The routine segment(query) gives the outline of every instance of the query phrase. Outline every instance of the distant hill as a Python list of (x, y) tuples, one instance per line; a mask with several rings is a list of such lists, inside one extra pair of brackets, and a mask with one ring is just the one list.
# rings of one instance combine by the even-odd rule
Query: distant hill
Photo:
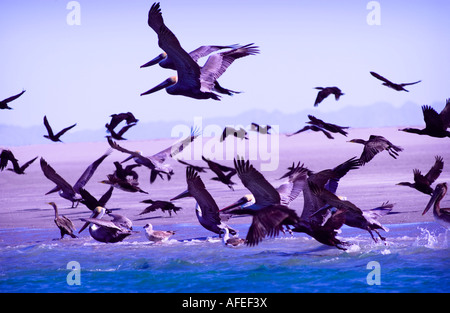
[[(306, 115), (311, 114), (327, 122), (354, 128), (402, 126), (411, 126), (424, 125), (423, 118), (420, 105), (409, 102), (397, 109), (388, 103), (376, 103), (372, 105), (363, 107), (346, 107), (334, 112), (322, 112), (316, 108), (307, 109), (296, 113), (288, 114), (277, 111), (269, 112), (262, 110), (253, 110), (231, 117), (216, 117), (202, 120), (203, 129), (209, 125), (217, 125), (221, 128), (227, 125), (241, 125), (245, 127), (249, 126), (252, 121), (264, 125), (279, 125), (280, 133), (293, 132), (301, 128), (308, 119)], [(14, 146), (49, 143), (43, 136), (46, 132), (43, 125), (24, 128), (16, 126), (0, 125), (0, 146)], [(173, 121), (169, 122), (161, 122), (139, 123), (123, 136), (130, 140), (143, 140), (163, 138), (170, 138), (173, 127), (180, 124), (189, 126), (193, 121)], [(67, 133), (63, 136), (63, 142), (91, 142), (104, 141), (107, 134), (105, 128), (94, 130), (84, 130)], [(432, 105), (439, 113), (443, 107), (443, 103), (433, 103)]]

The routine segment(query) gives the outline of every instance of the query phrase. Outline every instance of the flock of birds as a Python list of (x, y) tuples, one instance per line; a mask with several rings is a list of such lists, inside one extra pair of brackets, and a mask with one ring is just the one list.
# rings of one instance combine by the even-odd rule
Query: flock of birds
[[(276, 188), (249, 162), (238, 156), (234, 159), (234, 167), (229, 167), (202, 157), (207, 166), (194, 165), (180, 159), (178, 161), (186, 166), (186, 178), (187, 190), (167, 201), (147, 199), (142, 202), (150, 205), (139, 214), (145, 214), (160, 209), (171, 214), (181, 210), (173, 202), (183, 197), (193, 197), (196, 202), (196, 213), (199, 223), (206, 229), (222, 237), (224, 244), (234, 246), (245, 244), (251, 246), (259, 244), (264, 238), (278, 236), (280, 232), (301, 232), (307, 234), (323, 244), (343, 249), (349, 244), (336, 236), (343, 224), (366, 230), (374, 241), (385, 240), (379, 231), (387, 229), (377, 219), (391, 212), (393, 205), (387, 202), (370, 210), (362, 210), (350, 201), (336, 196), (339, 181), (349, 172), (367, 164), (379, 153), (386, 150), (389, 155), (395, 159), (403, 149), (381, 136), (371, 135), (368, 140), (354, 139), (348, 141), (364, 145), (360, 158), (354, 157), (333, 168), (316, 172), (309, 169), (303, 164), (293, 164), (281, 178), (287, 180)], [(67, 183), (44, 158), (40, 157), (40, 166), (45, 177), (56, 185), (47, 194), (58, 192), (61, 197), (71, 202), (73, 208), (82, 202), (92, 213), (90, 217), (82, 218), (85, 223), (78, 233), (88, 228), (91, 236), (97, 241), (111, 243), (122, 241), (133, 233), (131, 220), (106, 208), (114, 188), (127, 192), (148, 193), (139, 187), (137, 166), (149, 169), (149, 182), (154, 183), (158, 178), (170, 180), (174, 173), (172, 167), (167, 161), (180, 153), (200, 135), (199, 129), (191, 129), (191, 135), (152, 156), (144, 156), (140, 151), (132, 151), (116, 143), (126, 139), (122, 136), (139, 122), (131, 112), (110, 115), (111, 121), (105, 125), (108, 134), (107, 141), (111, 148), (86, 168), (74, 185)], [(236, 59), (259, 53), (258, 47), (253, 45), (203, 46), (189, 53), (182, 48), (177, 38), (164, 23), (159, 3), (154, 3), (149, 10), (148, 24), (157, 34), (159, 47), (165, 52), (140, 67), (146, 67), (157, 64), (164, 68), (176, 70), (178, 76), (172, 76), (157, 86), (141, 94), (146, 95), (165, 88), (170, 95), (180, 95), (198, 99), (220, 100), (220, 94), (231, 95), (239, 93), (221, 86), (217, 80)], [(414, 183), (402, 182), (397, 185), (410, 187), (431, 196), (423, 215), (432, 207), (435, 219), (445, 227), (450, 229), (450, 208), (441, 208), (440, 203), (447, 191), (447, 183), (437, 184), (435, 188), (431, 187), (443, 170), (444, 162), (442, 157), (436, 155), (434, 164), (424, 176), (419, 169), (414, 169)], [(216, 174), (213, 180), (219, 181), (234, 191), (232, 177), (236, 175), (250, 192), (231, 205), (220, 209), (199, 175), (208, 170)], [(440, 114), (426, 104), (422, 107), (425, 124), (423, 129), (404, 128), (400, 131), (441, 138), (450, 137), (450, 98)], [(101, 182), (110, 185), (108, 191), (97, 200), (84, 187), (104, 160), (111, 154), (113, 149), (128, 155), (123, 162), (114, 162), (115, 170)], [(321, 132), (329, 139), (333, 139), (331, 133), (346, 136), (348, 128), (326, 122), (309, 114), (307, 125), (290, 136), (309, 130)], [(20, 165), (11, 150), (3, 149), (0, 155), (0, 171), (4, 170), (9, 162), (13, 165), (7, 169), (21, 175), (38, 157)], [(238, 238), (238, 232), (226, 223), (233, 215), (251, 215), (252, 221), (245, 238)], [(55, 212), (55, 223), (59, 229), (62, 238), (66, 235), (76, 238), (74, 225), (70, 219), (58, 213), (57, 204), (50, 202)], [(144, 226), (146, 237), (153, 242), (166, 241), (175, 232), (154, 230), (150, 223)], [(314, 106), (318, 106), (327, 96), (334, 95), (336, 100), (345, 94), (337, 87), (315, 87), (319, 90)], [(77, 124), (70, 125), (55, 134), (45, 115), (44, 123), (48, 134), (43, 136), (54, 142), (60, 142), (62, 136)], [(384, 85), (397, 91), (408, 91), (403, 87), (421, 82), (396, 84), (374, 72), (369, 74), (382, 81)], [(248, 139), (246, 130), (226, 127), (219, 140), (224, 141), (229, 136)], [(300, 216), (289, 206), (302, 192), (305, 205)], [(270, 135), (271, 125), (261, 126), (253, 122), (250, 129), (261, 134)], [(24, 94), (25, 90), (0, 102), (0, 109), (12, 109), (7, 105)], [(196, 62), (201, 58), (210, 55), (202, 67)], [(133, 159), (133, 164), (123, 167), (122, 163)], [(111, 219), (103, 219), (106, 214)], [(126, 124), (117, 130), (121, 123)]]

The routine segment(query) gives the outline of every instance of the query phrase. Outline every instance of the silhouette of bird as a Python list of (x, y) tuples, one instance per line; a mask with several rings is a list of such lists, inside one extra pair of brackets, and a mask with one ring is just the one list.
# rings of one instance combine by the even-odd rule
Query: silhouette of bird
[(64, 236), (67, 235), (71, 236), (73, 238), (78, 238), (73, 232), (75, 231), (75, 227), (72, 221), (68, 218), (63, 215), (59, 215), (57, 206), (54, 202), (50, 202), (47, 204), (49, 204), (54, 208), (55, 214), (54, 222), (59, 229), (60, 230), (61, 238), (59, 239), (63, 239)]
[(1, 101), (0, 102), (0, 109), (7, 109), (11, 110), (12, 108), (8, 106), (8, 103), (13, 101), (22, 96), (24, 92), (25, 94), (25, 90), (24, 90), (18, 94), (15, 95), (7, 98)]
[(423, 129), (408, 128), (400, 129), (402, 131), (422, 135), (426, 135), (439, 138), (450, 137), (450, 132), (446, 130), (450, 127), (450, 99), (446, 99), (446, 104), (443, 110), (439, 114), (430, 106), (426, 105), (422, 106), (422, 108), (425, 124), (425, 128)]
[(350, 127), (345, 127), (339, 126), (335, 124), (327, 123), (322, 120), (317, 118), (312, 115), (308, 115), (309, 121), (305, 123), (313, 125), (333, 133), (339, 133), (345, 136), (348, 134), (344, 129), (348, 129)]
[(315, 89), (320, 90), (317, 95), (314, 105), (316, 107), (326, 98), (331, 94), (333, 94), (335, 97), (335, 101), (339, 100), (340, 96), (344, 95), (339, 88), (334, 86), (335, 87), (315, 87)]
[[(107, 130), (111, 135), (111, 137), (117, 140), (127, 140), (122, 135), (132, 127), (135, 126), (138, 121), (130, 111), (126, 113), (112, 114), (111, 116), (111, 120), (109, 124), (107, 123), (105, 126)], [(121, 128), (119, 132), (116, 132), (115, 129), (122, 121), (126, 121), (126, 125), (125, 125)]]
[(383, 85), (393, 89), (397, 91), (404, 91), (409, 92), (403, 87), (406, 86), (416, 84), (420, 82), (421, 82), (421, 80), (411, 83), (405, 83), (397, 84), (392, 82), (380, 75), (372, 71), (369, 73), (376, 78), (382, 81), (383, 81)]
[(433, 214), (436, 221), (437, 222), (448, 230), (450, 229), (450, 208), (441, 208), (440, 203), (443, 198), (446, 194), (448, 189), (447, 183), (441, 183), (436, 185), (435, 189), (431, 198), (425, 209), (422, 214), (422, 215), (426, 214), (433, 204)]
[(237, 138), (244, 139), (248, 139), (246, 130), (241, 127), (239, 128), (241, 129), (236, 129), (233, 127), (232, 127), (229, 126), (225, 127), (220, 138), (220, 142), (223, 142), (228, 136), (232, 135)]
[(291, 134), (287, 134), (285, 135), (289, 137), (298, 134), (305, 131), (310, 130), (317, 132), (321, 132), (329, 139), (334, 139), (334, 137), (326, 130), (319, 127), (315, 125), (306, 125), (306, 126)]
[(206, 169), (208, 169), (208, 167), (205, 167), (193, 165), (183, 160), (179, 159), (177, 159), (178, 162), (184, 165), (194, 168), (195, 170), (196, 171), (200, 173), (202, 172), (206, 173)]
[(103, 180), (99, 182), (101, 183), (111, 185), (111, 186), (127, 192), (131, 192), (133, 193), (138, 192), (147, 194), (149, 193), (143, 190), (138, 186), (139, 184), (138, 179), (128, 178), (123, 179), (118, 177), (114, 174), (108, 174), (106, 180)]
[(348, 142), (363, 144), (364, 146), (363, 152), (360, 157), (360, 161), (362, 165), (363, 165), (370, 161), (377, 154), (385, 150), (388, 151), (389, 155), (396, 159), (398, 155), (398, 152), (403, 151), (403, 148), (394, 145), (389, 141), (385, 138), (383, 136), (371, 135), (368, 141), (361, 139), (353, 139)]
[(442, 156), (435, 156), (435, 163), (431, 168), (426, 175), (422, 175), (421, 171), (418, 169), (413, 169), (414, 179), (414, 183), (406, 182), (401, 182), (396, 185), (407, 186), (413, 188), (425, 194), (432, 195), (433, 189), (431, 186), (434, 182), (440, 175), (443, 169), (444, 164)]
[(50, 125), (46, 116), (44, 116), (44, 124), (47, 130), (48, 134), (49, 135), (44, 135), (45, 138), (47, 138), (52, 141), (57, 142), (62, 142), (60, 139), (61, 136), (69, 130), (76, 126), (77, 125), (76, 123), (70, 126), (63, 129), (55, 135)]
[[(230, 179), (236, 174), (236, 170), (233, 168), (225, 166), (205, 158), (206, 157), (202, 156), (202, 159), (207, 163), (209, 168), (218, 176), (216, 177), (211, 178), (212, 180), (219, 181), (226, 185), (232, 190), (234, 190), (235, 189), (231, 186), (236, 184)], [(227, 173), (229, 174), (224, 174)]]
[(111, 197), (114, 189), (112, 185), (102, 196), (98, 201), (94, 196), (92, 196), (86, 189), (82, 188), (81, 188), (79, 192), (82, 197), (82, 200), (80, 200), (80, 203), (84, 204), (89, 210), (94, 211), (96, 207), (100, 206), (104, 208)]
[(37, 158), (38, 157), (36, 157), (29, 161), (24, 163), (21, 167), (18, 162), (18, 161), (10, 150), (8, 150), (4, 149), (0, 154), (0, 170), (3, 170), (6, 166), (9, 160), (12, 164), (14, 168), (8, 168), (7, 170), (14, 172), (17, 174), (25, 174), (25, 169), (29, 167)]
[(273, 128), (269, 125), (263, 126), (258, 125), (260, 124), (254, 123), (252, 121), (251, 126), (251, 130), (262, 134), (272, 134), (268, 132)]
[(147, 214), (148, 213), (153, 212), (159, 209), (164, 212), (166, 211), (168, 212), (170, 217), (172, 216), (172, 212), (174, 212), (175, 213), (183, 208), (175, 206), (172, 202), (159, 200), (155, 200), (147, 199), (140, 202), (143, 203), (151, 204), (151, 205), (145, 208), (139, 215)]
[(177, 71), (177, 76), (171, 77), (153, 88), (141, 94), (140, 96), (149, 94), (165, 88), (167, 93), (174, 95), (181, 95), (197, 99), (209, 99), (220, 100), (220, 97), (212, 91), (217, 80), (236, 59), (259, 53), (257, 47), (250, 44), (223, 52), (211, 55), (206, 62), (201, 68), (181, 46), (177, 38), (167, 27), (164, 23), (161, 12), (159, 3), (154, 3), (149, 11), (148, 18), (148, 24), (156, 33), (158, 37), (158, 44), (162, 50), (164, 50), (172, 61)]

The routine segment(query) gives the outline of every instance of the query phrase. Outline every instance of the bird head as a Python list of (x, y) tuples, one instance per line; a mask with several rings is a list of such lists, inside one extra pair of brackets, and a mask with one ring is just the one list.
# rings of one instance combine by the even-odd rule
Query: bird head
[(245, 208), (250, 206), (254, 204), (255, 203), (255, 199), (253, 195), (254, 194), (247, 194), (234, 203), (218, 211), (223, 212), (229, 210), (236, 207), (240, 206), (240, 208)]

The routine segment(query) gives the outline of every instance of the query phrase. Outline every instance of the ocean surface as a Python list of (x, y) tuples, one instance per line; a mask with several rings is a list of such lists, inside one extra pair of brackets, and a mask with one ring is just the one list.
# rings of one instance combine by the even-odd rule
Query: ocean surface
[[(159, 229), (174, 230), (178, 233), (170, 240), (161, 244), (150, 243), (144, 235), (142, 227), (134, 227), (137, 232), (120, 243), (110, 244), (99, 243), (92, 239), (86, 230), (78, 239), (65, 238), (59, 241), (59, 231), (55, 229), (0, 228), (0, 293), (17, 292), (21, 293), (48, 292), (68, 293), (72, 292), (93, 293), (98, 292), (201, 293), (241, 293), (349, 292), (436, 292), (441, 293), (450, 291), (450, 253), (448, 233), (436, 222), (385, 225), (391, 230), (386, 234), (387, 242), (374, 243), (367, 232), (343, 226), (340, 237), (353, 244), (345, 251), (327, 247), (302, 234), (287, 235), (265, 240), (256, 247), (239, 246), (235, 248), (225, 247), (219, 237), (195, 237), (202, 226), (188, 223), (159, 226)], [(236, 225), (241, 237), (245, 236), (248, 224)]]

